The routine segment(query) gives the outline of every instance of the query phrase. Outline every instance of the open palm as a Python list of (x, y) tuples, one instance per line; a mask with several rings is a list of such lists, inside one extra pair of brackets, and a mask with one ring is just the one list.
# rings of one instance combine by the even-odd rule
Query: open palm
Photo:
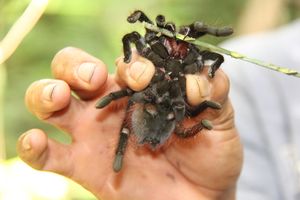
[[(210, 131), (204, 130), (193, 138), (185, 139), (180, 139), (173, 135), (165, 146), (156, 151), (135, 144), (133, 140), (130, 140), (124, 159), (124, 165), (120, 173), (116, 173), (111, 169), (118, 140), (120, 127), (124, 117), (126, 100), (115, 102), (106, 108), (99, 110), (95, 109), (95, 104), (98, 99), (107, 93), (118, 90), (120, 85), (126, 84), (138, 91), (148, 84), (152, 76), (153, 69), (144, 67), (149, 67), (149, 62), (135, 55), (132, 62), (127, 65), (118, 60), (117, 64), (119, 68), (117, 77), (108, 75), (103, 63), (97, 59), (75, 48), (66, 48), (58, 53), (53, 60), (52, 69), (55, 79), (40, 80), (32, 84), (26, 92), (26, 102), (29, 109), (39, 118), (58, 127), (68, 133), (72, 139), (72, 143), (68, 145), (61, 144), (47, 137), (43, 130), (33, 129), (20, 136), (18, 151), (21, 158), (34, 168), (56, 172), (74, 180), (95, 194), (98, 198), (111, 200), (116, 199), (144, 200), (151, 199), (234, 199), (235, 185), (241, 169), (242, 159), (241, 147), (238, 135), (234, 127), (232, 107), (227, 97), (229, 84), (224, 72), (218, 71), (215, 78), (207, 82), (207, 87), (212, 86), (206, 97), (221, 102), (224, 108), (220, 111), (208, 110), (194, 119), (185, 120), (185, 125), (189, 126), (202, 119), (210, 119), (214, 125), (214, 129)], [(192, 86), (198, 79), (191, 75), (187, 80), (187, 87), (188, 97), (191, 102), (197, 102), (202, 97), (197, 97)], [(135, 76), (126, 70), (134, 65), (132, 73), (139, 72), (139, 67), (144, 69), (142, 76)], [(207, 89), (201, 86), (195, 89), (200, 93)], [(71, 90), (75, 92), (79, 98), (71, 96)], [(137, 81), (134, 77), (139, 77)]]

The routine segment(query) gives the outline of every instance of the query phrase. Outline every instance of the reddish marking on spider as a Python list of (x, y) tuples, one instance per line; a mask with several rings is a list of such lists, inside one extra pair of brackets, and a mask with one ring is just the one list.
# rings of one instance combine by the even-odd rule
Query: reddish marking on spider
[(188, 50), (188, 43), (183, 41), (177, 41), (173, 38), (166, 38), (166, 41), (165, 39), (164, 44), (167, 48), (169, 52), (168, 52), (171, 56), (172, 57), (176, 58), (183, 59), (187, 56)]

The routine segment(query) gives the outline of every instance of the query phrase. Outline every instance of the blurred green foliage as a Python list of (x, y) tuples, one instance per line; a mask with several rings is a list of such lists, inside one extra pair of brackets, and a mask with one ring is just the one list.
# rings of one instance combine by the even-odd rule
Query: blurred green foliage
[[(108, 66), (110, 72), (114, 72), (114, 60), (122, 54), (121, 47), (121, 39), (124, 34), (136, 30), (143, 31), (141, 24), (131, 25), (126, 22), (127, 17), (134, 9), (143, 9), (153, 20), (157, 14), (164, 14), (168, 20), (181, 24), (188, 24), (196, 20), (202, 20), (207, 23), (218, 26), (229, 25), (234, 27), (246, 1), (236, 0), (219, 1), (215, 0), (157, 0), (147, 1), (129, 0), (125, 1), (117, 0), (78, 0), (74, 1), (70, 0), (52, 0), (49, 5), (47, 11), (30, 34), (25, 39), (15, 53), (6, 63), (8, 78), (5, 99), (4, 113), (5, 117), (5, 132), (8, 158), (16, 155), (15, 146), (18, 136), (25, 131), (34, 127), (44, 129), (49, 135), (49, 136), (64, 142), (69, 142), (67, 137), (59, 131), (39, 121), (27, 111), (24, 105), (23, 100), (26, 89), (33, 81), (44, 78), (51, 78), (50, 65), (52, 58), (57, 51), (67, 46), (74, 46), (83, 49), (97, 57), (101, 58)], [(0, 38), (2, 38), (12, 24), (22, 13), (29, 1), (29, 0), (18, 1), (16, 0), (0, 0)], [(221, 40), (209, 36), (203, 39), (215, 44)]]
[[(28, 35), (12, 57), (5, 63), (7, 71), (7, 82), (5, 90), (4, 110), (0, 110), (4, 114), (5, 120), (5, 137), (8, 158), (16, 156), (15, 148), (17, 139), (22, 133), (31, 128), (40, 128), (49, 133), (49, 136), (65, 143), (69, 142), (69, 138), (64, 134), (52, 127), (39, 121), (31, 114), (26, 109), (23, 101), (26, 89), (30, 84), (36, 80), (46, 78), (51, 78), (50, 64), (52, 59), (56, 52), (67, 46), (74, 46), (82, 49), (103, 60), (107, 65), (112, 74), (114, 71), (114, 60), (122, 54), (122, 48), (121, 39), (123, 35), (134, 30), (143, 31), (141, 24), (128, 24), (126, 19), (129, 14), (136, 9), (144, 10), (148, 16), (154, 19), (157, 14), (164, 14), (168, 20), (175, 22), (177, 25), (188, 24), (199, 19), (211, 25), (218, 26), (228, 25), (235, 27), (247, 1), (248, 0), (228, 0), (224, 1), (214, 0), (154, 0), (150, 1), (132, 0), (123, 1), (119, 0), (78, 0), (74, 1), (70, 0), (51, 0), (46, 12), (32, 32)], [(25, 9), (30, 0), (0, 0), (0, 38), (3, 38), (5, 34)], [(204, 41), (215, 44), (221, 42), (223, 38), (217, 38), (208, 36), (203, 38)], [(299, 17), (299, 12), (291, 7), (291, 18)], [(75, 195), (81, 199), (80, 194), (72, 191), (72, 195)], [(83, 196), (87, 197), (85, 192)], [(73, 196), (68, 199), (74, 199)]]

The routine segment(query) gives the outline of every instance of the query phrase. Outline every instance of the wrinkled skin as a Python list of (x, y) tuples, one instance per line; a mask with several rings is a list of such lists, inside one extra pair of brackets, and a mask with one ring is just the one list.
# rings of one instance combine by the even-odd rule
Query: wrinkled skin
[[(195, 137), (188, 139), (180, 139), (173, 136), (164, 147), (154, 152), (147, 148), (135, 145), (131, 139), (127, 148), (122, 171), (118, 173), (113, 172), (112, 164), (119, 134), (119, 130), (125, 113), (126, 99), (101, 110), (94, 109), (96, 101), (104, 95), (126, 85), (137, 91), (146, 87), (154, 72), (154, 66), (148, 61), (134, 54), (132, 60), (129, 64), (124, 64), (121, 58), (116, 61), (118, 68), (116, 76), (109, 75), (103, 62), (78, 49), (69, 47), (59, 52), (54, 58), (52, 65), (52, 71), (55, 79), (40, 80), (33, 83), (26, 92), (25, 102), (30, 111), (40, 119), (53, 125), (65, 131), (72, 139), (71, 144), (65, 145), (51, 139), (42, 130), (36, 129), (29, 130), (21, 136), (18, 142), (18, 153), (25, 162), (36, 169), (50, 171), (66, 176), (76, 181), (101, 199), (116, 200), (123, 199), (127, 200), (178, 199), (234, 199), (236, 182), (240, 173), (242, 162), (242, 149), (239, 137), (235, 128), (233, 118), (233, 110), (228, 97), (229, 83), (227, 78), (221, 70), (217, 71), (215, 78), (210, 79), (203, 75), (187, 75), (187, 96), (191, 105), (201, 102), (203, 97), (210, 98), (221, 103), (224, 109), (218, 111), (209, 109), (194, 119), (186, 120), (184, 124), (189, 125), (204, 118), (211, 120), (214, 125), (214, 129), (210, 131), (204, 130)], [(79, 99), (71, 96), (71, 89), (77, 94)], [(84, 67), (78, 67), (84, 62), (88, 62)]]

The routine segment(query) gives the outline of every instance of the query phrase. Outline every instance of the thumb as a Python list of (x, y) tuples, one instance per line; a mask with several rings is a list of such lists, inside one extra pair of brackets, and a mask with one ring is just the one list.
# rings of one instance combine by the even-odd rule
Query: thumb
[(135, 51), (133, 51), (133, 53), (132, 58), (130, 63), (126, 63), (124, 62), (122, 57), (118, 58), (116, 61), (117, 68), (116, 79), (118, 83), (122, 86), (127, 86), (133, 90), (136, 91), (140, 91), (147, 87), (149, 84), (155, 72), (155, 67), (152, 62), (145, 58), (141, 56)]
[(32, 167), (39, 170), (48, 171), (54, 172), (65, 176), (70, 177), (72, 172), (73, 162), (72, 163), (70, 148), (66, 145), (57, 142), (47, 137), (47, 136), (42, 130), (36, 129), (32, 129), (21, 135), (18, 141), (17, 148), (18, 154), (22, 160)]

